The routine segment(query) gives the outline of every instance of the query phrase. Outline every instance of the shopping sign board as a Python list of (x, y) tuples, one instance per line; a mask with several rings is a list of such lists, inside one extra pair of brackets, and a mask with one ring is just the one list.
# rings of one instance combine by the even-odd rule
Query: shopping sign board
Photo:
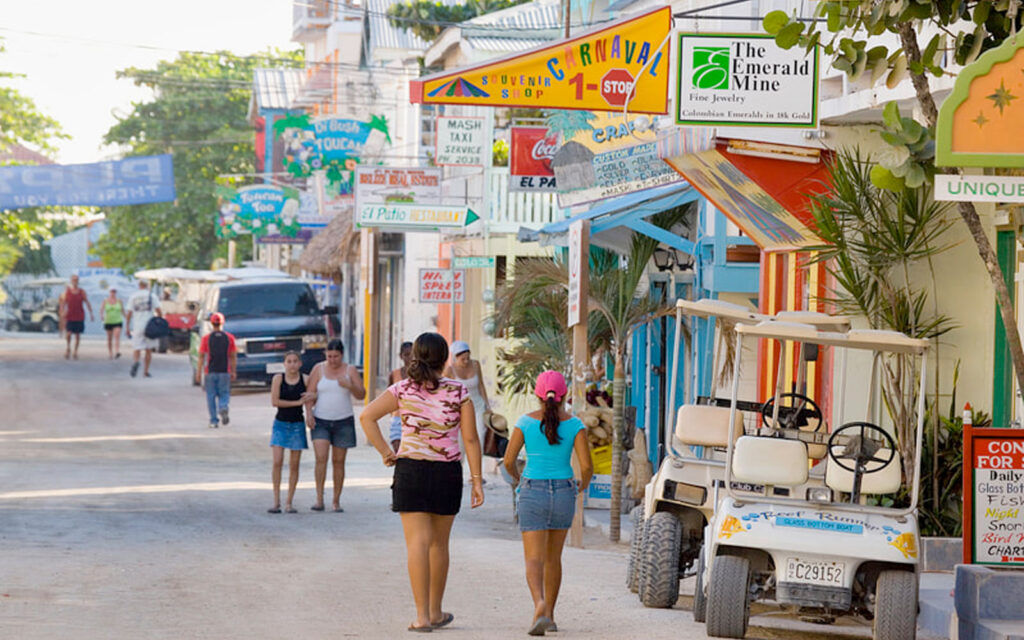
[(556, 181), (551, 162), (559, 147), (558, 135), (550, 135), (547, 127), (511, 127), (510, 171), (511, 179), (509, 185), (509, 191), (530, 191), (553, 192), (556, 188)]
[(426, 268), (420, 268), (419, 273), (419, 302), (424, 303), (463, 303), (465, 298), (465, 270), (457, 270)]
[(666, 114), (668, 109), (669, 39), (672, 18), (670, 6), (665, 6), (559, 42), (471, 67), (445, 72), (409, 82), (411, 103), (588, 110), (621, 110), (628, 104), (628, 112)]
[(446, 207), (438, 205), (441, 200), (441, 168), (361, 166), (355, 170), (355, 195), (356, 213), (354, 220), (356, 228), (367, 227), (393, 227), (397, 230), (408, 229), (434, 229), (444, 226), (465, 226), (468, 213), (467, 207)]
[(485, 117), (458, 117), (438, 116), (436, 123), (435, 163), (439, 166), (489, 166), (491, 162), (492, 145), (491, 134), (487, 129)]
[(936, 166), (1024, 168), (1024, 135), (1021, 135), (1020, 125), (1024, 114), (1024, 60), (1024, 32), (1007, 38), (1000, 46), (990, 50), (957, 73), (953, 90), (943, 103), (939, 111), (936, 130)]
[(568, 326), (572, 327), (582, 322), (585, 318), (583, 295), (588, 287), (589, 251), (584, 251), (585, 246), (589, 250), (590, 222), (584, 219), (572, 222), (569, 227), (568, 255), (569, 278), (568, 303)]
[(356, 227), (385, 227), (392, 231), (413, 230), (438, 230), (442, 228), (463, 228), (478, 220), (479, 216), (466, 206), (446, 205), (390, 203), (392, 204), (364, 204), (357, 207)]
[(218, 236), (224, 238), (234, 238), (239, 235), (250, 234), (258, 238), (279, 235), (295, 239), (300, 230), (299, 215), (301, 199), (300, 192), (293, 188), (262, 184), (246, 186), (236, 189), (224, 186), (217, 187), (215, 192), (220, 202), (218, 222), (216, 230)]
[(935, 188), (934, 199), (940, 201), (992, 202), (1009, 203), (1024, 203), (1024, 177), (1005, 177), (983, 176), (953, 175), (939, 174), (935, 176)]
[(1024, 430), (999, 428), (973, 428), (969, 425), (964, 426), (964, 465), (963, 480), (964, 510), (964, 563), (1024, 566)]
[(735, 126), (814, 128), (818, 126), (818, 49), (807, 55), (802, 47), (785, 50), (777, 47), (772, 36), (764, 34), (711, 34), (683, 33), (678, 36), (677, 61), (676, 124), (702, 126), (728, 125)]

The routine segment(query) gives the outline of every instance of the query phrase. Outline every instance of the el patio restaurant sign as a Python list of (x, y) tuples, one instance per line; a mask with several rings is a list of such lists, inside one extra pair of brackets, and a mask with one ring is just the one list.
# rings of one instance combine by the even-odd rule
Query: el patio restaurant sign
[(685, 32), (678, 37), (677, 124), (697, 126), (713, 125), (810, 128), (818, 127), (818, 51), (807, 56), (802, 48), (787, 50), (779, 49), (770, 35), (697, 34)]
[(665, 6), (564, 41), (476, 66), (430, 76), (410, 82), (410, 102), (418, 103), (606, 111), (621, 110), (627, 104), (630, 113), (666, 114), (668, 110), (669, 41), (667, 37), (671, 29), (671, 7)]

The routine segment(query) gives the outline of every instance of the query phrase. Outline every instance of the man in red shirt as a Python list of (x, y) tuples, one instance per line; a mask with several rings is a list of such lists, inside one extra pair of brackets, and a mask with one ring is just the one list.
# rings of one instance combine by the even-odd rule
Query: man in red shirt
[[(64, 319), (67, 344), (65, 359), (72, 357), (77, 360), (80, 338), (84, 330), (85, 313), (83, 307), (87, 307), (89, 311), (90, 321), (94, 321), (93, 310), (87, 298), (85, 291), (79, 288), (79, 275), (70, 275), (70, 283), (60, 297), (59, 308), (60, 317)], [(74, 336), (74, 346), (72, 352), (72, 336)]]
[(213, 330), (202, 338), (199, 348), (200, 363), (199, 370), (206, 373), (205, 388), (210, 419), (209, 428), (219, 428), (218, 417), (226, 426), (229, 422), (230, 382), (236, 379), (236, 366), (237, 356), (234, 336), (222, 330), (224, 316), (216, 311), (209, 317)]

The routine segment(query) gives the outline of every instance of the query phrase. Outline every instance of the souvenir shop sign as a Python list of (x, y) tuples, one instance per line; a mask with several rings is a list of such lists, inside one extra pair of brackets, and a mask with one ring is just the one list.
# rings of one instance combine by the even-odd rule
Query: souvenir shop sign
[(940, 166), (1016, 168), (1024, 167), (1024, 135), (1021, 135), (1020, 124), (1024, 116), (1024, 32), (1006, 39), (1002, 45), (985, 53), (978, 60), (959, 71), (952, 92), (939, 109), (936, 132), (936, 164)]
[(590, 110), (622, 110), (627, 103), (629, 112), (667, 114), (668, 96), (669, 34), (671, 30), (671, 8), (665, 6), (557, 43), (475, 66), (426, 77), (409, 83), (411, 103)]
[(239, 235), (251, 234), (258, 238), (269, 235), (279, 235), (287, 237), (295, 237), (300, 229), (299, 219), (300, 195), (296, 189), (267, 185), (252, 185), (237, 189), (222, 186), (217, 188), (216, 193), (221, 201), (216, 235), (223, 238), (233, 238)]
[(511, 127), (510, 171), (511, 179), (509, 185), (509, 191), (555, 192), (556, 188), (556, 179), (551, 163), (559, 147), (558, 135), (549, 135), (548, 127)]
[(492, 142), (485, 117), (456, 117), (438, 116), (436, 123), (435, 163), (440, 166), (489, 166), (491, 162)]
[(551, 132), (568, 141), (560, 147), (551, 163), (556, 177), (559, 206), (567, 207), (682, 181), (683, 177), (662, 161), (659, 155), (654, 119), (646, 115), (636, 115), (624, 121), (621, 113), (588, 113), (563, 111), (550, 118), (548, 122)]
[(677, 63), (676, 124), (696, 126), (730, 125), (739, 126), (813, 128), (818, 127), (818, 49), (809, 55), (800, 47), (789, 50), (779, 49), (770, 35), (705, 34), (683, 33), (678, 36)]
[(964, 470), (963, 475), (964, 515), (964, 562), (969, 563), (1008, 566), (1024, 566), (1024, 429), (976, 428), (964, 425)]

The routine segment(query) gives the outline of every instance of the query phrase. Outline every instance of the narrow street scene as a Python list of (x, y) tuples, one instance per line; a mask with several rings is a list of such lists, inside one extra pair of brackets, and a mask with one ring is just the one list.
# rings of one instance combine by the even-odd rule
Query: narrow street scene
[(177, 0), (173, 3), (55, 0), (4, 4), (0, 25), (0, 638), (391, 638), (430, 632), (463, 637), (1010, 640), (1024, 637), (1024, 47), (1023, 0)]

